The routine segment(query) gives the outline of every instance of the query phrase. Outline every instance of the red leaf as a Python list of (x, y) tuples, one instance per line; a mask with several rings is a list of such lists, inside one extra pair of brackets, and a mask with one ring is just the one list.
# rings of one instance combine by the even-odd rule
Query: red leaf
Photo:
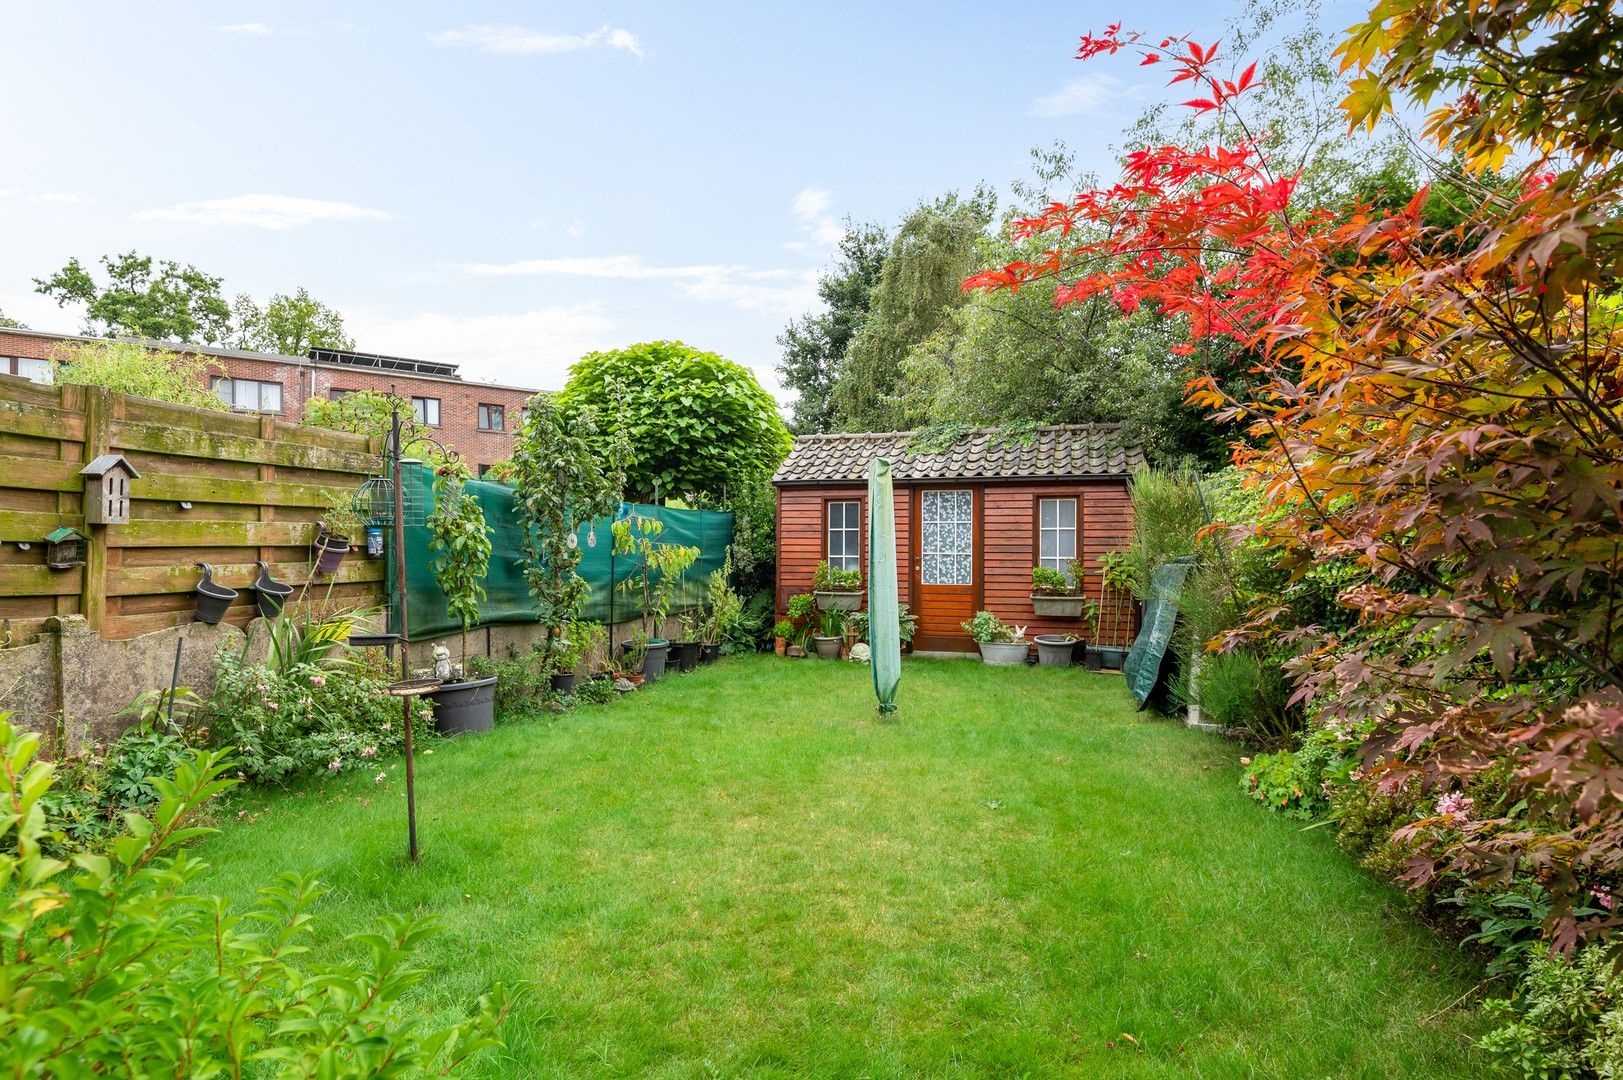
[(1242, 73), (1237, 82), (1237, 85), (1240, 90), (1244, 90), (1251, 85), (1256, 71), (1257, 63), (1253, 62)]
[(1146, 66), (1161, 62), (1161, 58), (1159, 54), (1151, 52), (1146, 52), (1139, 66)]
[(1219, 108), (1217, 102), (1206, 99), (1193, 99), (1182, 103), (1183, 105), (1194, 108), (1201, 111), (1207, 111)]

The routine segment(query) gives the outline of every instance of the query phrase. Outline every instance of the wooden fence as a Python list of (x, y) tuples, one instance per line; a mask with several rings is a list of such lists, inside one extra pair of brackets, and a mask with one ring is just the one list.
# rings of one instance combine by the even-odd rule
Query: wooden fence
[[(301, 585), (308, 580), (315, 519), (332, 491), (350, 491), (382, 469), (381, 447), (364, 436), (282, 423), (273, 417), (212, 411), (75, 386), (41, 386), (16, 377), (0, 376), (0, 617), (13, 645), (31, 641), (45, 617), (81, 613), (104, 638), (127, 638), (191, 620), (200, 562), (211, 563), (217, 580), (242, 592), (226, 619), (245, 624), (253, 615), (251, 584), (263, 559), (278, 579)], [(122, 453), (141, 474), (132, 484), (129, 524), (85, 526), (83, 464), (104, 453)], [(383, 560), (352, 554), (333, 578), (332, 597), (354, 603), (382, 600)], [(55, 571), (46, 567), (44, 537), (62, 525), (91, 535), (86, 566)], [(313, 588), (327, 592), (328, 579), (320, 577)]]

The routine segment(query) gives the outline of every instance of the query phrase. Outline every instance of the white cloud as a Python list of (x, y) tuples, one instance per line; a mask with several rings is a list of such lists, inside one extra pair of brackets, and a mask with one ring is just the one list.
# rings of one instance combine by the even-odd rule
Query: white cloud
[(687, 297), (707, 302), (726, 303), (741, 310), (776, 316), (794, 316), (802, 313), (816, 304), (816, 271), (809, 270), (771, 269), (759, 270), (737, 265), (705, 264), (662, 266), (647, 265), (639, 255), (542, 258), (504, 263), (462, 263), (459, 269), (476, 276), (563, 276), (581, 279), (631, 281), (670, 281)]
[(155, 221), (216, 227), (249, 227), (279, 230), (321, 222), (367, 220), (388, 220), (393, 216), (387, 212), (343, 202), (312, 199), (293, 196), (256, 193), (220, 199), (181, 203), (173, 206), (140, 211), (134, 215), (138, 220)]
[(430, 34), (428, 39), (437, 46), (474, 48), (490, 53), (510, 55), (556, 54), (603, 48), (623, 50), (641, 58), (647, 53), (644, 45), (631, 31), (606, 25), (584, 34), (548, 33), (514, 25), (487, 25), (470, 26), (459, 30), (448, 30)]
[(48, 203), (85, 203), (93, 201), (90, 197), (78, 192), (45, 192), (31, 197), (34, 201)]
[(263, 22), (248, 22), (238, 24), (224, 25), (217, 27), (217, 32), (249, 36), (275, 36), (277, 32)]
[(346, 325), (361, 350), (462, 364), (463, 377), (547, 390), (561, 388), (567, 378), (568, 367), (586, 353), (620, 344), (614, 336), (612, 321), (593, 306), (543, 308), (524, 312), (488, 315), (416, 314), (396, 317), (366, 310), (346, 312)]
[(578, 238), (586, 234), (588, 230), (588, 226), (584, 220), (579, 218), (574, 218), (564, 229), (565, 235), (571, 238)]
[[(791, 204), (791, 213), (796, 220), (801, 232), (809, 238), (810, 244), (820, 246), (834, 246), (844, 236), (844, 229), (832, 214), (833, 200), (832, 193), (822, 188), (808, 187), (796, 194)], [(789, 246), (795, 250), (803, 250), (808, 246), (806, 242), (792, 242)]]
[(691, 278), (727, 272), (738, 268), (716, 265), (698, 265), (662, 267), (645, 265), (640, 255), (616, 255), (523, 260), (506, 263), (462, 263), (460, 269), (477, 276), (533, 276), (554, 275), (606, 279), (641, 280)]
[(1092, 74), (1087, 76), (1071, 79), (1058, 90), (1035, 100), (1030, 107), (1029, 114), (1040, 117), (1056, 118), (1091, 114), (1122, 94), (1120, 81), (1106, 74)]

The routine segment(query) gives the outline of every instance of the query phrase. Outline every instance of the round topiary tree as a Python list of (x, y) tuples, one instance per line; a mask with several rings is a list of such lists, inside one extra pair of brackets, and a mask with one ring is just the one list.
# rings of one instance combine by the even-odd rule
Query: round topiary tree
[[(773, 400), (747, 368), (678, 342), (658, 341), (585, 356), (572, 367), (570, 379), (558, 398), (559, 408), (570, 417), (586, 409), (605, 419), (612, 418), (631, 448), (626, 477), (628, 496), (646, 501), (657, 493), (702, 502), (718, 501), (748, 478), (771, 472), (786, 455), (792, 441)], [(608, 436), (598, 436), (599, 445), (606, 450)]]

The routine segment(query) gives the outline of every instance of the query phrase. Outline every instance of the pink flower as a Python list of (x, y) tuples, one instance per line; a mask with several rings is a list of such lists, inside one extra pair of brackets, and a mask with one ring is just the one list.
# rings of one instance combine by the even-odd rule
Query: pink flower
[(1614, 909), (1615, 899), (1610, 889), (1604, 886), (1595, 886), (1591, 890), (1597, 903), (1604, 909), (1609, 911)]
[(339, 771), (342, 766), (341, 758), (335, 758), (328, 766), (329, 770), (335, 772)]
[(374, 782), (375, 784), (384, 782), (387, 778), (387, 772), (381, 772), (376, 775)]
[(364, 758), (371, 758), (375, 756), (377, 752), (377, 748), (374, 746), (369, 746), (364, 748), (360, 751), (360, 755)]
[(1465, 819), (1469, 818), (1473, 808), (1473, 799), (1460, 792), (1449, 792), (1438, 799), (1436, 806), (1436, 814)]
[(262, 695), (268, 694), (270, 691), (270, 685), (263, 683), (258, 683), (256, 690)]
[(264, 703), (268, 710), (272, 712), (279, 711), (279, 704), (274, 701), (268, 701)]
[(319, 675), (312, 675), (309, 680), (310, 685), (314, 687), (323, 687), (326, 683), (324, 676), (317, 674)]

